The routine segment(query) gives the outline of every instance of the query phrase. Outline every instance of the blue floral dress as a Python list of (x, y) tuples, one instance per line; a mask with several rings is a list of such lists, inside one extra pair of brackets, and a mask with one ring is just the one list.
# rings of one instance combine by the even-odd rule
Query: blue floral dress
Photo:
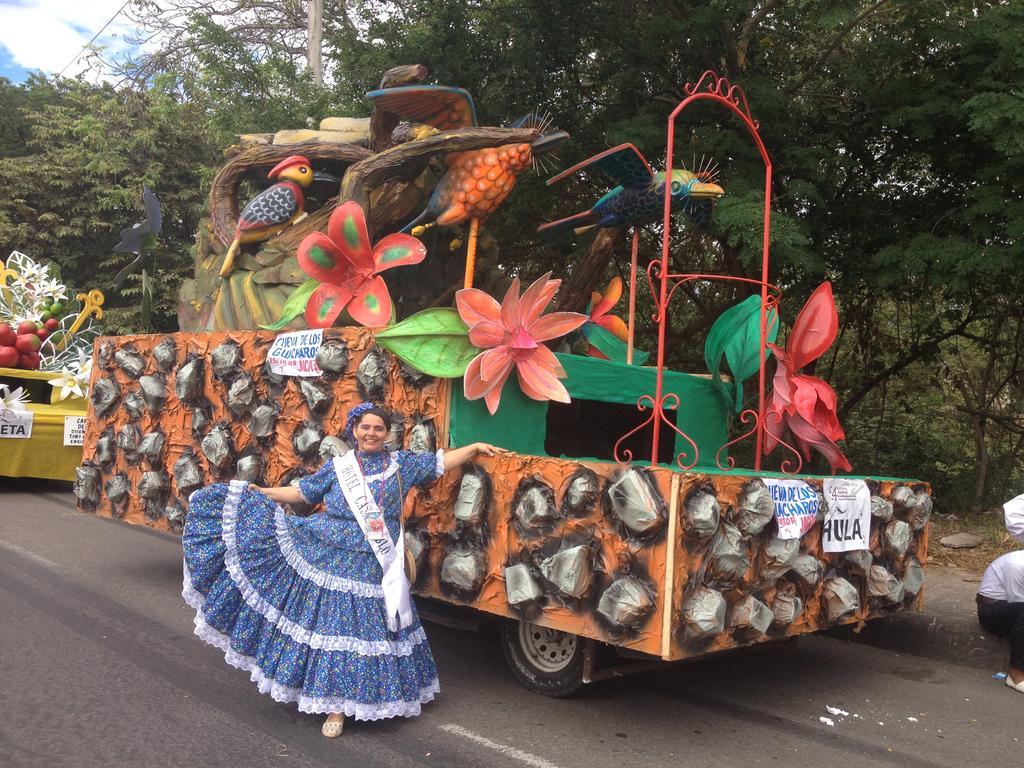
[[(286, 515), (276, 503), (241, 482), (211, 485), (193, 493), (183, 535), (184, 563), (184, 600), (196, 610), (195, 634), (224, 651), (226, 663), (249, 672), (261, 692), (308, 713), (340, 713), (362, 720), (418, 715), (422, 706), (440, 691), (434, 660), (415, 610), (413, 624), (394, 633), (387, 629), (381, 569), (339, 487), (331, 461), (299, 482), (300, 491), (309, 503), (324, 503), (325, 512), (304, 518)], [(393, 542), (400, 536), (401, 492), (439, 477), (443, 470), (442, 455), (401, 452), (357, 453), (372, 496), (379, 502)]]

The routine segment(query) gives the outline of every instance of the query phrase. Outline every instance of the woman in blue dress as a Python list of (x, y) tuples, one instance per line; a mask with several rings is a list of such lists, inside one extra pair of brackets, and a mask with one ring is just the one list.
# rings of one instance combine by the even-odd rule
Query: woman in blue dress
[[(193, 493), (183, 535), (185, 600), (196, 610), (195, 631), (200, 638), (224, 651), (226, 663), (249, 672), (260, 691), (280, 702), (296, 703), (301, 712), (328, 714), (321, 732), (329, 738), (341, 735), (345, 716), (366, 720), (415, 715), (440, 690), (433, 657), (409, 595), (404, 574), (401, 511), (404, 493), (413, 486), (427, 483), (481, 454), (493, 456), (497, 449), (483, 442), (433, 455), (384, 449), (391, 416), (367, 402), (351, 409), (344, 434), (357, 449), (325, 463), (317, 472), (300, 480), (297, 487), (256, 488), (237, 481), (209, 486)], [(325, 505), (325, 512), (304, 518), (286, 515), (278, 505), (302, 502)]]

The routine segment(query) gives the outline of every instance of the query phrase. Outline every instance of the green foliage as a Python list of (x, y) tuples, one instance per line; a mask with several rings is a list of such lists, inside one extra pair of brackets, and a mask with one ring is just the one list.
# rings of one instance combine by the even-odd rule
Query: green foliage
[(462, 376), (470, 362), (479, 351), (469, 340), (467, 327), (456, 309), (443, 307), (423, 310), (376, 334), (377, 343), (397, 356), (413, 368), (429, 375), (444, 378), (456, 378)]

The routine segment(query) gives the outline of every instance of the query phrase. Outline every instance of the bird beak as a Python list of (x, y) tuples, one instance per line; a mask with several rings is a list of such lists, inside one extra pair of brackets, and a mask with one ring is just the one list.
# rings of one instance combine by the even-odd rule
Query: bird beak
[(340, 179), (332, 174), (321, 171), (315, 171), (313, 177), (313, 182), (324, 182), (339, 183)]
[(724, 189), (718, 185), (713, 183), (695, 183), (690, 188), (688, 194), (689, 198), (721, 198), (725, 193)]
[(531, 147), (533, 155), (543, 155), (554, 151), (570, 137), (567, 132), (559, 130), (545, 133), (532, 143)]

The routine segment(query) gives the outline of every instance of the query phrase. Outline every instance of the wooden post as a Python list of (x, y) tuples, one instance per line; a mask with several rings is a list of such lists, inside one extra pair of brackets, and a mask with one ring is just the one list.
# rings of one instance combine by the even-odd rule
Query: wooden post
[(315, 86), (323, 86), (322, 44), (323, 0), (308, 0), (307, 55), (307, 63)]
[(476, 254), (479, 222), (479, 219), (473, 218), (470, 224), (470, 229), (467, 247), (466, 266), (465, 271), (464, 288), (471, 288), (473, 284), (473, 280), (475, 269)]

